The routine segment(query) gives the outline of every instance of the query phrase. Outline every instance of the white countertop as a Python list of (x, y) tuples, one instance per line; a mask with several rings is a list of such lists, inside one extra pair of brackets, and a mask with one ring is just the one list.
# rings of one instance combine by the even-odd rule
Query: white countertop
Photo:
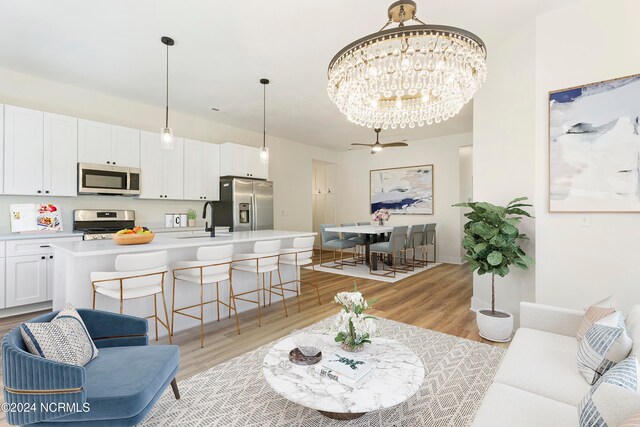
[(169, 233), (156, 235), (153, 241), (147, 244), (137, 245), (118, 245), (111, 240), (101, 240), (70, 242), (52, 242), (51, 247), (77, 257), (126, 253), (147, 252), (158, 250), (165, 250), (203, 246), (250, 242), (262, 240), (266, 240), (312, 236), (318, 234), (314, 232), (271, 230), (225, 232), (217, 234), (216, 238), (195, 236), (187, 238), (171, 237)]

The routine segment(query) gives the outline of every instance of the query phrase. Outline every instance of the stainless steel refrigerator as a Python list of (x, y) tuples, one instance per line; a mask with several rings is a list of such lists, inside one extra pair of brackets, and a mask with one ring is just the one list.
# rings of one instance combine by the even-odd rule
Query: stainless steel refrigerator
[(229, 177), (220, 179), (220, 201), (215, 202), (215, 226), (228, 226), (233, 231), (268, 230), (273, 229), (274, 214), (273, 203), (273, 183), (268, 181)]

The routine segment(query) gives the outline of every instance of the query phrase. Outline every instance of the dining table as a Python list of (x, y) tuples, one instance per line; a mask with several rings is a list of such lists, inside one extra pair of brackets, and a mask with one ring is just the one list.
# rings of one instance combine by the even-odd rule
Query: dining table
[(326, 228), (326, 232), (333, 232), (345, 234), (353, 233), (363, 235), (365, 239), (365, 248), (366, 264), (370, 266), (373, 271), (378, 270), (377, 262), (377, 258), (371, 260), (370, 253), (370, 247), (371, 243), (375, 243), (384, 239), (384, 235), (391, 232), (393, 228), (392, 226), (378, 225), (357, 225), (355, 226), (339, 226)]

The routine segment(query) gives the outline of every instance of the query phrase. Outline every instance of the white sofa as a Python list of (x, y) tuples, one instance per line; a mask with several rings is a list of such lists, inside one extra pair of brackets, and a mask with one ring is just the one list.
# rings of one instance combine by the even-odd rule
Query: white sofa
[[(476, 427), (563, 427), (578, 426), (578, 406), (591, 387), (581, 375), (577, 366), (578, 343), (575, 336), (584, 312), (580, 311), (522, 302), (520, 313), (520, 325), (483, 400), (472, 425)], [(632, 354), (640, 355), (640, 305), (635, 305), (626, 319), (626, 325), (635, 344)]]

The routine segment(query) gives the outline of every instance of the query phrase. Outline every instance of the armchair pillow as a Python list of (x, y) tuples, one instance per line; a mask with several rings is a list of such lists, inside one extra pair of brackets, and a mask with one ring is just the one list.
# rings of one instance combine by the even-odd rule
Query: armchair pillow
[(20, 329), (26, 347), (30, 353), (55, 361), (78, 366), (84, 366), (97, 356), (98, 352), (79, 314), (69, 303), (66, 308), (60, 311), (50, 322), (22, 323)]
[(588, 330), (595, 322), (615, 312), (616, 308), (615, 301), (612, 295), (594, 304), (586, 309), (578, 329), (576, 338), (580, 342)]
[(581, 427), (610, 427), (637, 424), (631, 424), (640, 410), (640, 367), (636, 356), (631, 356), (616, 365), (607, 372), (601, 378), (591, 389), (581, 403), (578, 409), (579, 418)]
[(623, 315), (619, 312), (615, 312), (596, 322), (591, 326), (580, 343), (577, 356), (578, 367), (581, 373), (589, 384), (593, 384), (613, 366), (617, 363), (625, 359), (630, 353), (633, 346), (633, 342), (626, 329)]

